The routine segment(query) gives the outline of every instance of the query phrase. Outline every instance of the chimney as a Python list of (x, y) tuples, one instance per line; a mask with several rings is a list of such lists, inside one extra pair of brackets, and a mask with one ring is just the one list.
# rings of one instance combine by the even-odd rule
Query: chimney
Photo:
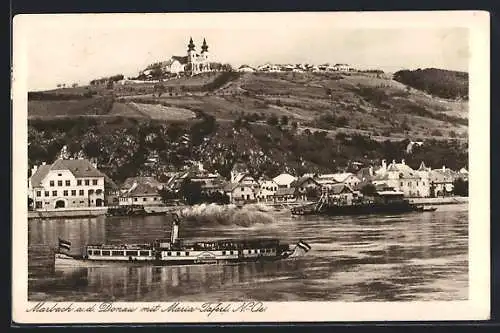
[(402, 166), (403, 165), (405, 165), (405, 161), (403, 158), (401, 161)]
[(446, 169), (446, 168), (443, 164), (442, 169), (443, 173)]
[(395, 165), (395, 160), (392, 160), (392, 165)]
[(370, 166), (369, 168), (369, 172), (370, 176), (373, 176), (373, 166)]
[(387, 168), (386, 160), (384, 158), (382, 161), (382, 169), (385, 171)]

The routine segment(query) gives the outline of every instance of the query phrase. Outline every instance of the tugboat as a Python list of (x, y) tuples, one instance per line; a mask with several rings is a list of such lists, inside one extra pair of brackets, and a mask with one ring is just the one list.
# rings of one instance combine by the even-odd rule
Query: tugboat
[(69, 254), (71, 243), (59, 238), (59, 248), (54, 252), (55, 267), (74, 266), (87, 267), (104, 266), (117, 264), (186, 265), (232, 263), (252, 261), (274, 261), (304, 256), (312, 247), (301, 239), (293, 248), (289, 245), (281, 243), (278, 239), (270, 239), (264, 238), (237, 240), (220, 240), (186, 243), (178, 237), (180, 222), (177, 213), (174, 217), (170, 239), (159, 240), (146, 244), (130, 244), (118, 245), (90, 244), (85, 247), (85, 252), (81, 255), (73, 255)]

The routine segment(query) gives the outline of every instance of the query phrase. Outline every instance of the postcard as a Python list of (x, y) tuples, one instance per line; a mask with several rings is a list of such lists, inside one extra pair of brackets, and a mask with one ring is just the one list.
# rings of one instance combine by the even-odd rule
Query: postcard
[(489, 13), (461, 11), (428, 12), (349, 12), (18, 15), (13, 20), (13, 283), (13, 322), (42, 324), (147, 323), (481, 320), (490, 317), (489, 176)]

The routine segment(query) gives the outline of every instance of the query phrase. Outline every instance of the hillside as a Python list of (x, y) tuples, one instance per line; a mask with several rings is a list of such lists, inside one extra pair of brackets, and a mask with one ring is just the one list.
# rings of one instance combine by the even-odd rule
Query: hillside
[[(383, 158), (390, 160), (405, 158), (408, 164), (417, 167), (422, 160), (428, 165), (437, 168), (443, 165), (454, 168), (462, 168), (467, 160), (467, 102), (438, 99), (379, 74), (354, 73), (349, 75), (329, 74), (295, 73), (284, 74), (236, 73), (223, 77), (213, 74), (204, 76), (172, 80), (167, 82), (115, 85), (110, 89), (91, 87), (67, 88), (38, 94), (28, 102), (29, 130), (29, 163), (36, 164), (54, 159), (63, 145), (67, 145), (70, 153), (96, 159), (102, 170), (118, 181), (126, 177), (140, 174), (161, 176), (164, 171), (180, 168), (195, 161), (203, 161), (207, 168), (227, 176), (234, 163), (241, 161), (247, 162), (253, 174), (272, 176), (285, 170), (292, 172), (344, 170), (352, 168), (354, 160), (366, 165), (379, 162)], [(416, 148), (410, 153), (405, 152), (410, 139), (424, 142), (423, 146)], [(147, 163), (149, 156), (158, 156), (158, 163)]]
[[(119, 116), (141, 118), (150, 118), (147, 114), (137, 112), (132, 103), (157, 105), (160, 115), (167, 106), (186, 110), (187, 114), (201, 112), (214, 116), (218, 120), (232, 120), (245, 117), (256, 120), (265, 121), (272, 117), (286, 117), (291, 121), (297, 121), (300, 128), (328, 130), (333, 136), (340, 130), (385, 138), (426, 137), (444, 138), (467, 137), (468, 102), (437, 99), (417, 90), (409, 90), (404, 84), (376, 74), (356, 73), (351, 74), (275, 73), (249, 73), (242, 75), (238, 73), (224, 73), (217, 75), (213, 74), (172, 80), (161, 83), (150, 83), (123, 85), (116, 84), (112, 90), (96, 90), (92, 87), (92, 97), (69, 100), (29, 100), (29, 117), (46, 118), (65, 116)], [(113, 98), (113, 103), (119, 106), (110, 105), (109, 98)], [(68, 95), (73, 88), (64, 89)], [(157, 115), (157, 119), (171, 119)], [(113, 95), (102, 97), (106, 93)]]

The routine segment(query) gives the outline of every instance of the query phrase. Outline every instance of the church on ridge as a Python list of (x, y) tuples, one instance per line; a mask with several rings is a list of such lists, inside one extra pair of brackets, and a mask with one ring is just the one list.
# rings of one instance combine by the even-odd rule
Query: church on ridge
[(182, 73), (186, 75), (194, 75), (202, 73), (211, 71), (209, 57), (208, 45), (204, 37), (199, 55), (196, 51), (196, 47), (194, 43), (192, 38), (190, 38), (189, 42), (186, 56), (173, 56), (167, 61), (162, 63), (162, 68), (164, 73), (168, 73), (178, 75)]

